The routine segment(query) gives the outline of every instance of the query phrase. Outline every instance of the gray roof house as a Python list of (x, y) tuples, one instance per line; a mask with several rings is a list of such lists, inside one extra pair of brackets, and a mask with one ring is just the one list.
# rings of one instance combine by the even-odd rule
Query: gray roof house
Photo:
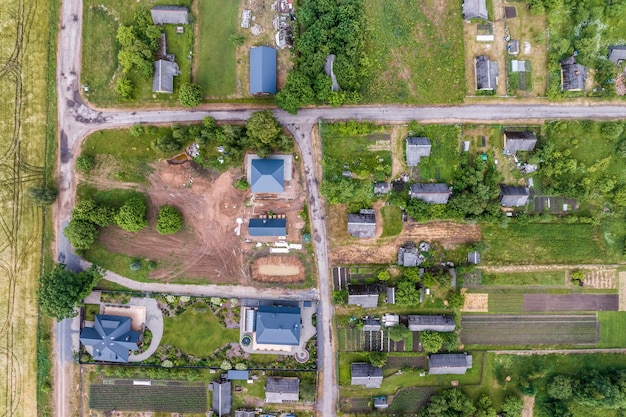
[(94, 360), (112, 362), (127, 363), (129, 356), (129, 351), (134, 351), (138, 350), (139, 331), (131, 331), (131, 318), (127, 317), (104, 315), (96, 315), (95, 320), (94, 327), (85, 327), (80, 334), (80, 343), (86, 346), (91, 346), (93, 350), (92, 355)]
[(361, 362), (351, 364), (351, 385), (361, 385), (367, 388), (380, 388), (383, 380), (383, 372), (382, 368), (376, 368), (369, 363)]
[(497, 88), (498, 76), (498, 63), (494, 61), (489, 60), (489, 57), (485, 56), (479, 56), (475, 58), (476, 90), (494, 90)]
[(425, 331), (448, 332), (453, 332), (456, 327), (455, 321), (452, 316), (434, 315), (408, 315), (408, 328), (412, 331)]
[(232, 399), (231, 388), (231, 381), (224, 379), (219, 379), (211, 382), (211, 389), (213, 393), (212, 398), (212, 411), (219, 416), (230, 416), (231, 412)]
[(249, 378), (249, 371), (247, 370), (228, 370), (227, 373), (227, 379), (230, 380), (243, 380), (247, 381)]
[(281, 159), (253, 159), (251, 162), (251, 191), (257, 193), (280, 193), (284, 192), (284, 161)]
[(250, 48), (250, 66), (249, 70), (250, 84), (250, 94), (275, 94), (277, 90), (276, 83), (276, 64), (277, 66), (276, 49), (264, 46)]
[(608, 59), (616, 64), (620, 65), (622, 63), (626, 60), (626, 46), (610, 46), (609, 49), (609, 54)]
[(154, 62), (153, 85), (153, 92), (162, 93), (167, 93), (172, 94), (174, 90), (173, 81), (174, 83), (173, 77), (180, 74), (179, 68), (176, 62), (161, 59)]
[(398, 249), (398, 265), (408, 267), (415, 267), (421, 264), (424, 260), (424, 255), (420, 254), (417, 246), (415, 246), (413, 242), (409, 241), (403, 246)]
[(500, 202), (502, 206), (507, 207), (520, 207), (526, 205), (528, 201), (529, 197), (529, 191), (527, 187), (509, 186), (501, 185)]
[(447, 204), (451, 192), (447, 184), (443, 183), (417, 183), (410, 186), (410, 198), (417, 198), (425, 202), (435, 204)]
[(446, 374), (463, 374), (472, 367), (472, 356), (465, 354), (433, 354), (429, 356), (428, 364), (429, 366), (429, 374), (437, 374), (441, 375)]
[(378, 182), (374, 184), (374, 193), (378, 195), (386, 194), (390, 192), (391, 188), (391, 187), (390, 183), (386, 182)]
[(259, 306), (256, 316), (256, 342), (257, 344), (298, 346), (300, 341), (301, 321), (300, 308), (296, 307)]
[(348, 214), (347, 230), (353, 237), (360, 238), (372, 238), (375, 236), (376, 228), (376, 220), (374, 210), (368, 209), (363, 209), (357, 214)]
[(379, 318), (373, 318), (369, 317), (363, 319), (363, 331), (380, 331), (381, 329), (381, 319)]
[(413, 167), (418, 165), (422, 157), (426, 157), (430, 156), (432, 146), (429, 138), (423, 137), (408, 137), (406, 141), (406, 158), (408, 167)]
[(286, 219), (250, 219), (248, 226), (248, 233), (250, 236), (263, 237), (282, 237), (287, 235), (286, 223)]
[(467, 20), (477, 18), (487, 20), (488, 18), (488, 14), (486, 4), (486, 0), (464, 0), (463, 5), (463, 18)]
[(473, 251), (468, 254), (468, 263), (473, 264), (479, 264), (480, 262), (480, 253), (477, 251)]
[(504, 154), (514, 154), (518, 151), (530, 151), (534, 150), (537, 142), (537, 138), (534, 132), (530, 131), (513, 131), (504, 129)]
[(577, 64), (573, 56), (562, 60), (561, 65), (561, 79), (562, 89), (565, 91), (585, 91), (585, 83), (587, 76), (587, 68), (581, 64)]
[(248, 410), (242, 409), (240, 410), (236, 410), (235, 413), (235, 417), (254, 417), (256, 416), (256, 412), (253, 410)]
[(155, 25), (170, 24), (189, 24), (188, 15), (188, 10), (186, 7), (170, 6), (156, 6), (151, 9), (152, 20)]
[(364, 308), (376, 308), (378, 304), (380, 289), (378, 285), (348, 285), (348, 305), (358, 305)]
[(266, 389), (265, 387), (266, 394), (265, 403), (284, 403), (299, 402), (299, 379), (294, 377), (282, 377), (278, 378), (268, 377), (266, 380)]

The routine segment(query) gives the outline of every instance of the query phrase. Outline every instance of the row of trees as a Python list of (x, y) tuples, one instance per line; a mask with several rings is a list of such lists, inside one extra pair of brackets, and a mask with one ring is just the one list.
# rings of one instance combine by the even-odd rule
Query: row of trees
[[(480, 397), (476, 404), (466, 395), (459, 389), (455, 388), (449, 390), (443, 391), (432, 396), (427, 405), (419, 410), (418, 417), (496, 417), (497, 413), (489, 396), (484, 394)], [(503, 416), (510, 417), (520, 417), (523, 409), (523, 403), (520, 397), (513, 396), (507, 396), (501, 410)]]

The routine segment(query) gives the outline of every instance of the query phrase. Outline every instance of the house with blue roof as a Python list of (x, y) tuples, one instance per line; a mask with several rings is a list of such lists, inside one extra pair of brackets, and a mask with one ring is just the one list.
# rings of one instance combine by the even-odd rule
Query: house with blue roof
[(273, 345), (298, 346), (300, 342), (301, 320), (300, 308), (294, 307), (259, 306), (256, 316), (256, 344), (263, 345)]
[(84, 346), (88, 346), (92, 348), (92, 355), (94, 360), (112, 362), (126, 363), (129, 359), (129, 352), (138, 350), (139, 332), (131, 330), (131, 318), (127, 317), (104, 315), (96, 315), (95, 320), (94, 327), (85, 327), (80, 334), (80, 341)]
[(252, 192), (259, 193), (280, 193), (284, 192), (284, 178), (285, 164), (283, 159), (253, 159), (251, 162), (251, 186)]
[(250, 48), (250, 65), (249, 70), (250, 90), (250, 94), (276, 94), (277, 89), (276, 84), (276, 78), (277, 58), (276, 49), (264, 46)]
[(286, 219), (250, 219), (248, 226), (248, 233), (250, 236), (261, 237), (280, 237), (287, 236)]

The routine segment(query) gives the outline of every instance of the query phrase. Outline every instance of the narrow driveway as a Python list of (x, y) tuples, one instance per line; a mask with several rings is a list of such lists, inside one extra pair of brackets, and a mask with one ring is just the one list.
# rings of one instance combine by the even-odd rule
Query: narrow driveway
[(152, 298), (144, 298), (132, 297), (128, 305), (142, 306), (146, 306), (146, 319), (145, 326), (149, 329), (152, 334), (152, 338), (151, 343), (147, 350), (139, 354), (134, 354), (129, 357), (129, 361), (134, 362), (140, 362), (147, 359), (156, 352), (162, 338), (164, 328), (163, 315), (156, 300)]

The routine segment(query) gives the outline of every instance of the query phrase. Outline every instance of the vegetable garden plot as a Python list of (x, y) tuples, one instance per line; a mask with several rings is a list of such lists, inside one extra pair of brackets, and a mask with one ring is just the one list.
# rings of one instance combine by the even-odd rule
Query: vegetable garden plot
[(150, 411), (154, 411), (186, 413), (203, 413), (207, 411), (207, 392), (203, 384), (175, 386), (146, 386), (124, 385), (91, 385), (90, 390), (90, 397), (89, 404), (90, 408), (98, 410)]

